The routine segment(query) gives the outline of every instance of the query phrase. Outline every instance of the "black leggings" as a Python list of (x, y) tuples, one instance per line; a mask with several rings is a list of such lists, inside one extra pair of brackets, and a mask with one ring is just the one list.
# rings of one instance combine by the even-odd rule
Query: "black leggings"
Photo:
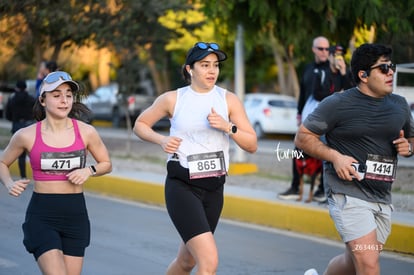
[(36, 260), (45, 252), (54, 249), (62, 250), (64, 255), (84, 257), (85, 248), (90, 244), (90, 225), (83, 193), (69, 194), (43, 194), (34, 192), (28, 206), (24, 223), (22, 226), (24, 234), (24, 238), (23, 242), (27, 251), (33, 254)]
[[(183, 168), (178, 161), (169, 161), (167, 165), (168, 173), (165, 184), (165, 199), (168, 212), (171, 219), (182, 239), (185, 243), (192, 238), (200, 234), (207, 232), (214, 232), (218, 223), (223, 206), (223, 191), (224, 177), (203, 179), (206, 185), (210, 183), (216, 187), (212, 190), (203, 188), (191, 184), (192, 180), (188, 179), (188, 169)], [(220, 185), (217, 181), (222, 182)]]

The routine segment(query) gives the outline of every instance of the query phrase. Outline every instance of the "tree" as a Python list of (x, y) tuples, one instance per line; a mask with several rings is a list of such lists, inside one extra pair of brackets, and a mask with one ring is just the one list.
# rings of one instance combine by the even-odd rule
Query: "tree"
[[(3, 35), (7, 42), (13, 43), (14, 36), (10, 35), (14, 32), (14, 30), (18, 23), (25, 32), (21, 34), (27, 38), (25, 41), (30, 47), (34, 54), (36, 65), (44, 58), (45, 49), (52, 48), (52, 55), (47, 59), (57, 60), (62, 49), (70, 47), (72, 44), (81, 45), (85, 44), (89, 41), (92, 32), (91, 30), (96, 28), (91, 15), (91, 11), (88, 7), (96, 7), (103, 3), (100, 1), (48, 1), (28, 0), (24, 1), (20, 0), (5, 0), (0, 3), (1, 19), (12, 18), (19, 18), (16, 25), (8, 25), (9, 32)], [(8, 24), (14, 24), (9, 19)]]
[[(99, 50), (103, 48), (109, 49), (115, 56), (111, 64), (117, 64), (121, 60), (124, 68), (129, 67), (130, 57), (138, 57), (141, 64), (148, 67), (160, 90), (164, 90), (164, 83), (170, 82), (163, 71), (168, 65), (168, 53), (164, 48), (172, 34), (158, 22), (158, 18), (171, 9), (186, 8), (185, 0), (139, 1), (128, 0), (124, 1), (105, 0), (71, 1), (25, 0), (5, 0), (0, 3), (0, 21), (7, 23), (6, 33), (2, 33), (2, 40), (16, 48), (24, 49), (25, 55), (29, 57), (25, 62), (39, 64), (42, 59), (49, 59), (58, 60), (62, 50), (75, 50), (83, 46), (88, 45)], [(16, 32), (18, 37), (26, 37), (26, 43), (23, 48), (14, 39)], [(98, 84), (105, 84), (108, 80), (99, 81), (100, 77), (92, 77), (98, 80)], [(108, 78), (110, 68), (109, 64), (103, 64), (107, 66)], [(124, 90), (134, 91), (133, 87)], [(96, 68), (103, 66), (96, 64)], [(135, 66), (137, 62), (132, 62)]]
[[(2, 0), (0, 4), (0, 37), (2, 41), (0, 53), (2, 78), (9, 78), (14, 74), (28, 74), (43, 59), (61, 59), (61, 68), (73, 71), (78, 80), (88, 78), (95, 85), (103, 84), (125, 72), (124, 91), (134, 91), (136, 83), (134, 78), (128, 77), (140, 66), (150, 72), (158, 94), (178, 84), (171, 81), (171, 73), (177, 74), (176, 64), (182, 64), (186, 49), (196, 40), (215, 41), (228, 53), (231, 61), (237, 24), (243, 24), (245, 31), (245, 51), (247, 68), (255, 68), (246, 74), (246, 82), (250, 87), (258, 83), (277, 83), (278, 87), (270, 89), (289, 94), (297, 94), (297, 71), (301, 70), (303, 62), (309, 62), (311, 41), (317, 35), (325, 35), (334, 43), (338, 43), (350, 49), (366, 41), (375, 41), (389, 44), (396, 48), (394, 52), (398, 63), (413, 59), (413, 13), (414, 1), (354, 0), (289, 1), (275, 0), (163, 0), (157, 1), (135, 0), (85, 0), (81, 1), (21, 0)], [(231, 62), (226, 62), (222, 70), (222, 77), (231, 78), (233, 73)], [(80, 50), (88, 47), (99, 54), (82, 54), (80, 60)], [(373, 36), (369, 40), (360, 33), (368, 33)], [(116, 70), (121, 65), (123, 70)]]
[[(391, 1), (347, 0), (300, 1), (266, 0), (261, 1), (249, 0), (217, 0), (215, 1), (201, 1), (204, 5), (207, 16), (215, 20), (222, 30), (222, 25), (228, 25), (228, 29), (235, 29), (236, 25), (241, 23), (245, 27), (246, 37), (247, 58), (248, 62), (257, 57), (257, 49), (262, 48), (266, 51), (270, 51), (274, 58), (274, 62), (277, 66), (279, 89), (282, 93), (290, 93), (297, 94), (297, 85), (293, 84), (297, 81), (295, 68), (308, 59), (311, 42), (313, 38), (319, 35), (324, 35), (334, 42), (352, 48), (356, 45), (349, 45), (351, 41), (355, 41), (354, 30), (372, 27), (379, 33), (398, 30), (413, 34), (413, 0), (395, 3)], [(289, 73), (284, 73), (286, 66)], [(404, 17), (400, 16), (403, 11)], [(283, 78), (287, 77), (287, 81)]]
[[(100, 20), (105, 20), (108, 32), (96, 32), (96, 36), (94, 39), (100, 46), (105, 47), (111, 45), (119, 60), (124, 72), (128, 74), (127, 70), (136, 70), (130, 66), (137, 67), (145, 66), (149, 71), (154, 81), (157, 93), (163, 92), (170, 86), (169, 75), (166, 71), (169, 69), (170, 53), (165, 50), (165, 48), (171, 38), (175, 37), (174, 33), (165, 28), (158, 19), (172, 9), (180, 8), (185, 9), (190, 6), (186, 5), (184, 0), (177, 0), (173, 1), (169, 0), (156, 1), (134, 0), (128, 0), (124, 1), (116, 2), (115, 9), (117, 12), (112, 16), (108, 18), (106, 12), (99, 16)], [(137, 89), (138, 84), (134, 78), (124, 79), (122, 90), (131, 92)]]

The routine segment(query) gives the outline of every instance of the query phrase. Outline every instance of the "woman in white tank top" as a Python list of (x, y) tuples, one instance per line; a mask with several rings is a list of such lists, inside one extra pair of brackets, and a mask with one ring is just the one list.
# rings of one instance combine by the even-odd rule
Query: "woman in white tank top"
[[(210, 43), (198, 42), (188, 51), (185, 64), (183, 68), (183, 76), (190, 85), (171, 91), (165, 92), (156, 99), (153, 104), (140, 115), (135, 122), (134, 131), (137, 136), (144, 140), (158, 144), (167, 154), (167, 175), (165, 188), (167, 211), (182, 239), (177, 257), (168, 267), (166, 274), (189, 274), (196, 265), (199, 274), (216, 274), (218, 263), (218, 253), (213, 234), (219, 219), (223, 204), (223, 186), (230, 162), (229, 157), (229, 138), (233, 139), (235, 143), (247, 152), (254, 153), (257, 149), (257, 137), (247, 117), (242, 103), (236, 95), (215, 85), (219, 75), (219, 63), (227, 58), (226, 54), (220, 50), (216, 43)], [(165, 135), (155, 132), (151, 127), (166, 115), (171, 121), (170, 135)]]

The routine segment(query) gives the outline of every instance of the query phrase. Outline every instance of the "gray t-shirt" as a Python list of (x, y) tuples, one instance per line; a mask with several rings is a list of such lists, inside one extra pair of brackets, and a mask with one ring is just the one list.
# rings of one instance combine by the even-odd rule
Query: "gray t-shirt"
[[(407, 101), (399, 95), (391, 94), (382, 98), (373, 98), (362, 93), (356, 88), (352, 88), (343, 92), (336, 93), (324, 99), (315, 110), (303, 123), (306, 128), (319, 135), (326, 135), (327, 145), (345, 155), (353, 156), (360, 163), (366, 164), (371, 155), (379, 156), (397, 160), (397, 152), (392, 142), (399, 137), (400, 130), (404, 130), (405, 137), (412, 137), (414, 133), (414, 124)], [(351, 182), (340, 179), (337, 175), (331, 163), (325, 163), (324, 168), (324, 182), (327, 193), (340, 193), (372, 202), (391, 203), (391, 190), (392, 180), (370, 179), (365, 178), (361, 181), (354, 180)]]

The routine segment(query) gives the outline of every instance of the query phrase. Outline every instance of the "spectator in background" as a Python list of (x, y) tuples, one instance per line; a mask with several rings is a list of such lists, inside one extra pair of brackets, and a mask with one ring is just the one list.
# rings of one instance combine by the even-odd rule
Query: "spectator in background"
[[(229, 145), (231, 140), (247, 152), (254, 153), (257, 148), (257, 137), (247, 117), (242, 103), (236, 95), (216, 85), (220, 70), (220, 63), (228, 57), (216, 43), (210, 43), (198, 42), (188, 51), (185, 64), (182, 71), (184, 78), (190, 85), (164, 93), (158, 97), (150, 107), (140, 114), (135, 123), (134, 130), (135, 134), (143, 140), (159, 144), (168, 155), (167, 168), (167, 175), (165, 183), (165, 199), (168, 212), (182, 240), (176, 257), (168, 268), (166, 274), (190, 274), (193, 268), (197, 266), (197, 274), (216, 274), (219, 258), (214, 233), (220, 217), (223, 205), (223, 190), (229, 164)], [(165, 136), (151, 129), (156, 122), (166, 116), (170, 118), (171, 124), (170, 133)]]
[[(344, 54), (343, 47), (339, 45), (331, 46), (329, 50), (329, 61), (331, 72), (329, 76), (329, 90), (323, 89), (319, 90), (319, 93), (316, 93), (314, 97), (317, 101), (317, 104), (325, 98), (329, 96), (335, 92), (339, 92), (350, 88), (355, 86), (354, 82), (353, 82), (350, 69), (346, 65), (343, 54)], [(322, 197), (323, 199), (316, 198), (318, 202), (327, 202), (323, 180), (323, 172), (321, 175), (321, 182), (316, 193), (317, 195)], [(326, 143), (326, 139), (324, 135), (320, 139)], [(329, 93), (323, 93), (327, 91)]]
[[(332, 94), (355, 86), (351, 76), (351, 73), (345, 62), (343, 55), (344, 53), (343, 47), (339, 45), (328, 47), (328, 58), (326, 61), (326, 48), (321, 52), (322, 47), (330, 44), (321, 37), (314, 40), (314, 45), (317, 45), (316, 49), (318, 49), (315, 54), (315, 62), (306, 67), (301, 85), (301, 97), (299, 98), (298, 113), (301, 121), (303, 122), (307, 115), (313, 111), (320, 101)], [(294, 160), (293, 167), (293, 178), (291, 186), (288, 190), (283, 193), (279, 194), (279, 198), (286, 199), (297, 199), (299, 196), (299, 177), (296, 171), (296, 165)], [(318, 189), (315, 193), (313, 199), (319, 202), (326, 202), (326, 198), (323, 181), (323, 174), (322, 172)], [(312, 85), (306, 85), (313, 82), (308, 74), (312, 75), (311, 71), (312, 69), (317, 81)], [(325, 137), (321, 137), (323, 141), (325, 141)], [(306, 89), (313, 89), (313, 93), (309, 90)], [(327, 66), (329, 63), (329, 70), (327, 70)]]
[(320, 101), (326, 97), (334, 92), (345, 90), (355, 86), (355, 84), (352, 78), (350, 69), (348, 68), (344, 59), (344, 50), (341, 45), (331, 46), (329, 52), (329, 61), (331, 70), (330, 93), (327, 95), (320, 95)]
[[(328, 39), (322, 36), (314, 38), (312, 45), (312, 51), (314, 54), (314, 61), (306, 65), (300, 81), (300, 94), (298, 104), (298, 125), (300, 125), (310, 111), (316, 106), (318, 102), (314, 97), (323, 94), (328, 94), (330, 86), (329, 85), (330, 67), (328, 59), (330, 45)], [(300, 176), (297, 171), (295, 158), (292, 161), (292, 167), (293, 177), (291, 185), (289, 189), (282, 193), (278, 194), (278, 197), (282, 199), (292, 199), (296, 200), (300, 197), (299, 194)], [(322, 176), (319, 186), (312, 199), (321, 202), (325, 201), (326, 199), (323, 189)]]
[(57, 70), (58, 69), (57, 64), (55, 61), (42, 61), (39, 66), (36, 82), (36, 98), (39, 97), (40, 93), (39, 89), (41, 84), (43, 80), (48, 74)]
[[(26, 90), (27, 86), (25, 81), (19, 80), (16, 84), (16, 91), (12, 94), (8, 100), (6, 107), (6, 119), (12, 122), (12, 126), (11, 133), (13, 134), (20, 129), (30, 125), (34, 122), (33, 107), (35, 102), (35, 98), (30, 95)], [(20, 177), (25, 180), (26, 176), (26, 150), (18, 157), (18, 165), (20, 173)]]

